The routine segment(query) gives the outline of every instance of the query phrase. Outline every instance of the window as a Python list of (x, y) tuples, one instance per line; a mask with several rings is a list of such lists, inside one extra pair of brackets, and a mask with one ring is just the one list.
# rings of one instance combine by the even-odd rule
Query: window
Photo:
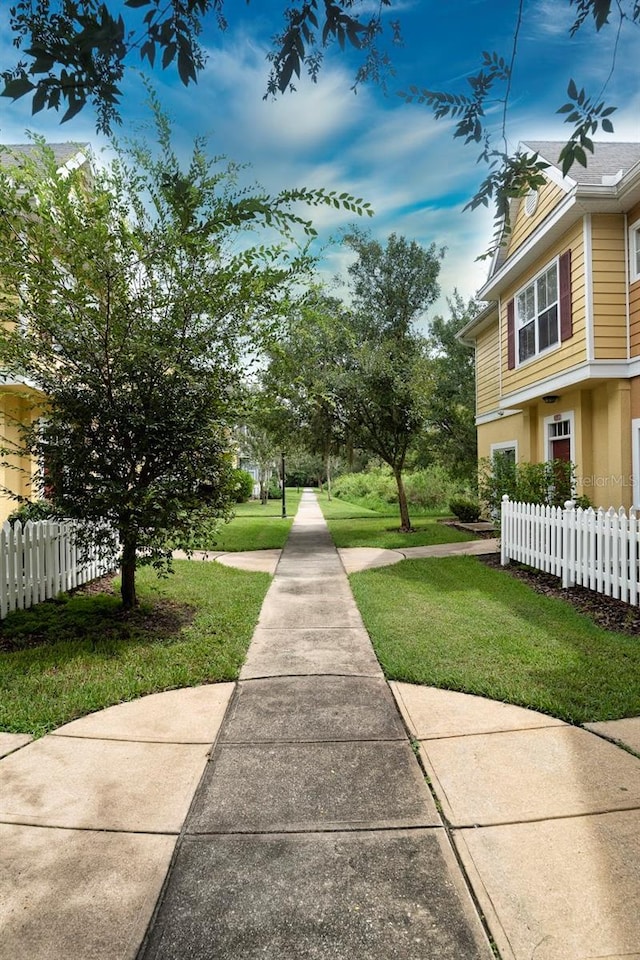
[(634, 282), (640, 280), (640, 220), (631, 226), (629, 234), (630, 262), (630, 282)]
[(507, 462), (514, 464), (517, 462), (517, 442), (516, 440), (491, 444), (490, 453), (492, 461), (497, 453), (505, 462)]
[(558, 414), (553, 417), (545, 419), (547, 446), (547, 460), (562, 460), (569, 463), (573, 458), (572, 440), (573, 434), (572, 423), (574, 414), (570, 413)]
[(557, 344), (559, 340), (558, 307), (558, 273), (557, 262), (542, 273), (531, 283), (515, 296), (515, 314), (518, 349), (518, 362), (522, 363)]

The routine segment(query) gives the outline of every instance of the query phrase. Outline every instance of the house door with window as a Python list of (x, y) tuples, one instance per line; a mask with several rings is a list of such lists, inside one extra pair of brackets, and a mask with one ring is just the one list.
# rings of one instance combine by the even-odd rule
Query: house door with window
[(561, 460), (565, 462), (571, 462), (571, 443), (570, 438), (558, 438), (560, 439), (555, 439), (550, 442), (550, 459), (557, 460)]
[(569, 463), (572, 459), (572, 417), (565, 414), (560, 414), (546, 420), (547, 434), (547, 459), (552, 460), (561, 460)]

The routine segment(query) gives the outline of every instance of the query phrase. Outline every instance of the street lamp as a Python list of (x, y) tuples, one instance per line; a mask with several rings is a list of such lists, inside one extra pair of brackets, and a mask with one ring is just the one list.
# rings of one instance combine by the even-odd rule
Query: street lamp
[(281, 456), (281, 467), (282, 489), (282, 519), (286, 518), (286, 496), (285, 473), (285, 458), (284, 451), (282, 451)]

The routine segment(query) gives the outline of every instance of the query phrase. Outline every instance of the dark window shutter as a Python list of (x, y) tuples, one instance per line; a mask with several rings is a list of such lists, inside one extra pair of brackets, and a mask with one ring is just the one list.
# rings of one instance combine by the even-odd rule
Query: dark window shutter
[(512, 298), (507, 304), (507, 357), (508, 369), (515, 369), (515, 336), (514, 301)]
[(573, 335), (572, 316), (571, 277), (571, 251), (569, 250), (560, 256), (559, 261), (559, 296), (560, 318), (560, 337), (561, 341), (565, 341)]

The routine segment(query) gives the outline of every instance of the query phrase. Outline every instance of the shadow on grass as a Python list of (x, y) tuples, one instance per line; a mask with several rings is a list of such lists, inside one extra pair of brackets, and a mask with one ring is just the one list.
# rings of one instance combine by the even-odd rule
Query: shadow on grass
[(499, 570), (487, 568), (471, 557), (405, 561), (393, 566), (352, 576), (354, 594), (387, 677), (481, 695), (545, 712), (573, 723), (640, 715), (640, 645), (636, 637), (605, 630), (563, 600), (539, 595), (530, 587)]
[(73, 641), (88, 642), (90, 649), (98, 653), (123, 643), (166, 642), (177, 636), (184, 627), (193, 621), (196, 612), (192, 606), (164, 598), (152, 602), (144, 601), (135, 610), (124, 612), (120, 599), (106, 582), (102, 581), (104, 592), (94, 590), (69, 595), (65, 594), (28, 609), (13, 612), (0, 625), (0, 652), (9, 653), (41, 646), (69, 643)]

